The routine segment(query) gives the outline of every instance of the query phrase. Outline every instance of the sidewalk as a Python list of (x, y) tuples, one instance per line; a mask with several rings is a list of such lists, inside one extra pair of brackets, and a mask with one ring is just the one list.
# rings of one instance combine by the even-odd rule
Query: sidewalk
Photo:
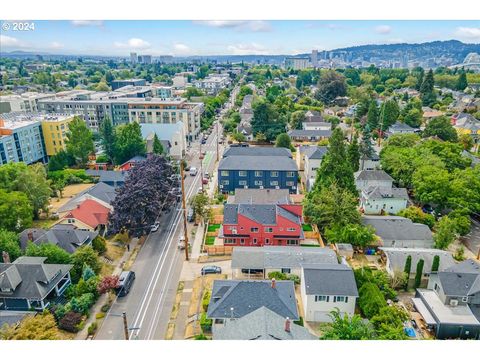
[[(108, 293), (107, 293), (100, 296), (99, 298), (89, 311), (90, 316), (86, 319), (84, 328), (76, 334), (74, 340), (84, 340), (88, 338), (88, 327), (97, 320), (95, 315), (100, 312), (103, 305), (107, 304), (108, 297)], [(113, 271), (112, 275), (118, 275), (122, 272), (124, 264), (125, 264), (133, 253), (138, 243), (138, 238), (133, 238), (130, 243), (130, 251), (126, 250)]]
[(195, 237), (192, 246), (192, 248), (190, 256), (191, 260), (197, 260), (199, 257), (201, 253), (201, 249), (203, 240), (204, 228), (204, 224), (200, 223), (198, 226), (195, 233)]

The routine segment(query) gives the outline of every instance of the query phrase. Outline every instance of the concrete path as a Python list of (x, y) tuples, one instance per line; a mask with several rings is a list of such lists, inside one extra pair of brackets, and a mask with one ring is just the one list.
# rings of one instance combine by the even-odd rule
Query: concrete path
[(196, 230), (194, 239), (191, 250), (191, 259), (196, 261), (199, 257), (201, 253), (201, 249), (203, 241), (204, 229), (204, 225), (200, 223), (197, 227)]
[(175, 320), (175, 326), (174, 331), (173, 340), (185, 340), (185, 333), (188, 317), (188, 311), (189, 309), (193, 286), (193, 281), (185, 281), (181, 299), (179, 309), (177, 316)]

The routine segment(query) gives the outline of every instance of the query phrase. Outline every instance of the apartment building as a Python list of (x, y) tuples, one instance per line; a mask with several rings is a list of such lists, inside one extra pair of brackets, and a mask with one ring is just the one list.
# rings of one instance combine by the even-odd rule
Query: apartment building
[(204, 79), (195, 81), (194, 86), (202, 90), (209, 95), (216, 95), (222, 90), (228, 87), (231, 83), (231, 79), (229, 74), (211, 74)]
[(125, 86), (131, 85), (132, 86), (145, 86), (146, 84), (146, 80), (144, 79), (127, 79), (123, 80), (113, 80), (112, 83), (112, 90), (115, 90)]
[(47, 94), (32, 92), (26, 92), (20, 95), (12, 95), (0, 96), (0, 113), (21, 112), (38, 112), (38, 101), (40, 100), (55, 99), (55, 94)]
[(43, 115), (39, 118), (41, 123), (46, 153), (48, 157), (55, 155), (60, 151), (66, 149), (66, 144), (65, 142), (67, 138), (68, 128), (69, 123), (74, 119), (74, 115)]
[(306, 57), (286, 57), (285, 60), (285, 68), (288, 69), (290, 68), (294, 70), (301, 70), (306, 69), (313, 66), (312, 65), (310, 61), (310, 58)]

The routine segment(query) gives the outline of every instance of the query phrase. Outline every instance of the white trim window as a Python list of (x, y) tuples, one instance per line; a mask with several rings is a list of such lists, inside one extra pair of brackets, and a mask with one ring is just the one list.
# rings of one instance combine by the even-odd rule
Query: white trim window
[(315, 302), (329, 302), (329, 296), (319, 295), (315, 295)]
[(278, 177), (279, 174), (278, 171), (271, 171), (270, 174), (271, 177)]
[(226, 238), (225, 240), (224, 238), (224, 244), (236, 244), (236, 239), (230, 239)]
[(247, 175), (247, 171), (239, 171), (238, 173), (239, 177), (246, 177)]
[(221, 176), (229, 176), (229, 171), (227, 171), (223, 170), (222, 172), (221, 170)]
[(294, 177), (295, 176), (295, 172), (290, 171), (286, 173), (286, 176), (289, 177)]
[(265, 233), (271, 233), (273, 232), (273, 228), (271, 227), (265, 227), (264, 230)]
[(240, 186), (246, 186), (247, 185), (247, 181), (245, 180), (240, 180), (239, 183)]
[(259, 180), (255, 180), (255, 185), (260, 186), (264, 185), (263, 184), (263, 181)]
[(253, 227), (249, 230), (253, 233), (258, 233), (259, 231), (258, 227)]
[(263, 172), (261, 171), (255, 171), (254, 175), (256, 176), (254, 177), (262, 177), (263, 176)]
[(291, 228), (287, 228), (287, 232), (294, 232), (297, 230), (295, 228), (289, 227)]
[(348, 297), (344, 296), (334, 296), (334, 302), (343, 302), (347, 303), (348, 301)]
[(270, 184), (272, 186), (278, 186), (278, 181), (271, 181)]

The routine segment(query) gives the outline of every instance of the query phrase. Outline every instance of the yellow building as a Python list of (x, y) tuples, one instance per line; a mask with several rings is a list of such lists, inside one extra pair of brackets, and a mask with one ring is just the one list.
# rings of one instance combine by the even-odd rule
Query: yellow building
[(60, 151), (66, 149), (65, 140), (67, 139), (68, 125), (73, 119), (73, 115), (59, 115), (47, 115), (41, 119), (43, 136), (44, 138), (46, 153), (49, 157), (55, 155)]

